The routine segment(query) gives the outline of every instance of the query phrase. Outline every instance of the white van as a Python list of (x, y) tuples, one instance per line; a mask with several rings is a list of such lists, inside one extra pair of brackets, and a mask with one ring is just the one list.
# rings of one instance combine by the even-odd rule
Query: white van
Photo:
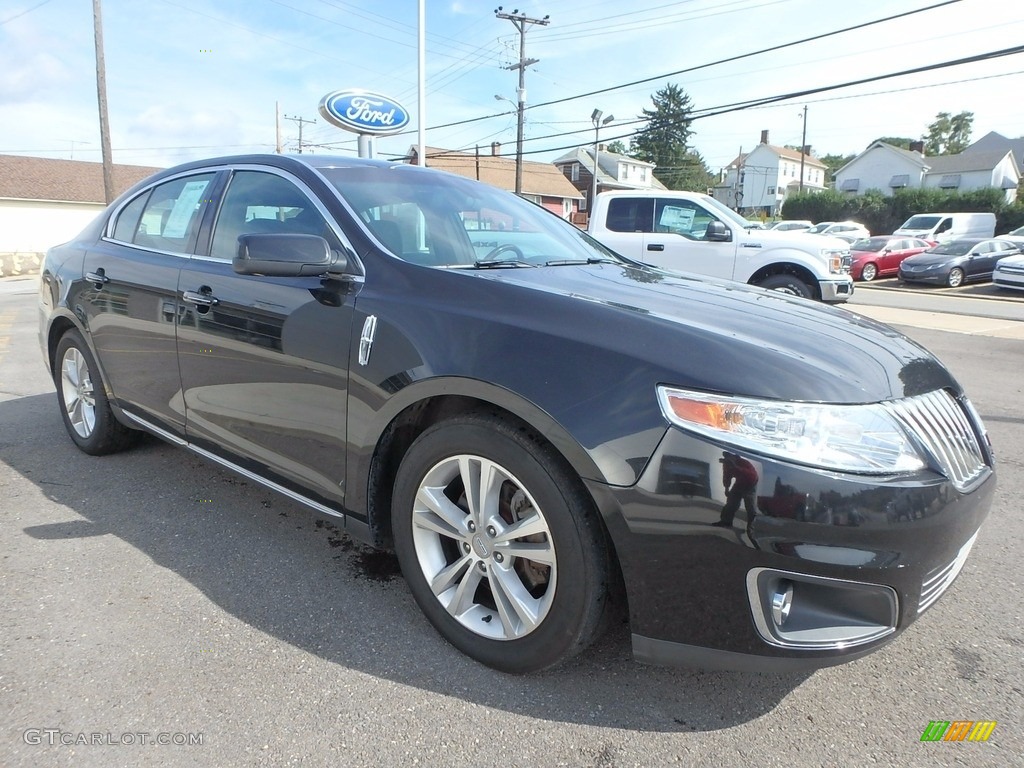
[(990, 238), (994, 236), (996, 223), (995, 213), (973, 212), (971, 213), (938, 213), (920, 214), (910, 217), (900, 228), (893, 232), (894, 235), (911, 236), (938, 243), (942, 243), (961, 238)]

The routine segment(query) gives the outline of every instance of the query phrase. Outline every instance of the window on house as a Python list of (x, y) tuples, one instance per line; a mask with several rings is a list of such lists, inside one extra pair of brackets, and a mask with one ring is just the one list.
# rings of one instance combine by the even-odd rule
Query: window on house
[(573, 163), (571, 167), (571, 182), (578, 182), (580, 173), (580, 167), (579, 163)]

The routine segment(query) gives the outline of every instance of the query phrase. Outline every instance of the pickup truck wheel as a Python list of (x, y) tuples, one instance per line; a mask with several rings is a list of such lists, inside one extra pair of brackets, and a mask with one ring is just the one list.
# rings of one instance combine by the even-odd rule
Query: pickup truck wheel
[(872, 263), (869, 263), (864, 265), (861, 276), (863, 281), (868, 282), (874, 280), (877, 275), (877, 269), (876, 265)]
[(397, 472), (392, 511), (393, 537), (402, 572), (418, 605), (437, 630), (460, 651), (486, 665), (511, 674), (543, 670), (578, 653), (596, 637), (607, 614), (610, 557), (600, 523), (572, 471), (561, 458), (530, 433), (500, 419), (482, 415), (468, 415), (437, 424), (424, 432), (411, 446)]
[(809, 286), (798, 278), (790, 275), (781, 274), (779, 275), (773, 275), (761, 281), (758, 285), (768, 290), (773, 290), (807, 299), (813, 298), (813, 291)]

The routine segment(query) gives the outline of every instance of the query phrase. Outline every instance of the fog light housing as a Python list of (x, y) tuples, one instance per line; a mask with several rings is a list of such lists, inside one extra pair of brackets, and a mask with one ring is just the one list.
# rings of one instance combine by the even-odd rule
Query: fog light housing
[(777, 582), (771, 603), (772, 607), (772, 617), (776, 626), (780, 628), (784, 625), (788, 617), (792, 607), (792, 601), (794, 589), (792, 582), (782, 579)]
[(807, 575), (766, 568), (755, 568), (747, 573), (746, 583), (753, 621), (758, 632), (767, 643), (779, 647), (810, 650), (838, 650), (871, 642), (895, 632), (898, 613), (898, 596), (889, 586)]

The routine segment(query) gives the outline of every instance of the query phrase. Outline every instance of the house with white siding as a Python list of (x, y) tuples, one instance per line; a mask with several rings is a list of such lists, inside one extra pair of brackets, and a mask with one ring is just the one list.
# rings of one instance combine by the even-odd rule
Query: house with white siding
[[(711, 193), (716, 199), (746, 215), (762, 214), (772, 216), (778, 212), (789, 195), (799, 191), (812, 192), (824, 190), (827, 183), (827, 165), (810, 155), (810, 147), (804, 147), (804, 152), (770, 144), (767, 130), (761, 132), (761, 142), (748, 153), (742, 153), (723, 170), (722, 181), (713, 188)], [(801, 185), (801, 171), (804, 175)]]
[(835, 189), (855, 196), (870, 190), (879, 190), (888, 197), (901, 188), (935, 188), (962, 192), (987, 188), (999, 189), (1003, 192), (1006, 202), (1013, 203), (1021, 174), (1012, 150), (1002, 149), (991, 151), (966, 151), (957, 155), (927, 156), (922, 154), (923, 142), (913, 142), (909, 151), (880, 141), (876, 141), (835, 173)]

